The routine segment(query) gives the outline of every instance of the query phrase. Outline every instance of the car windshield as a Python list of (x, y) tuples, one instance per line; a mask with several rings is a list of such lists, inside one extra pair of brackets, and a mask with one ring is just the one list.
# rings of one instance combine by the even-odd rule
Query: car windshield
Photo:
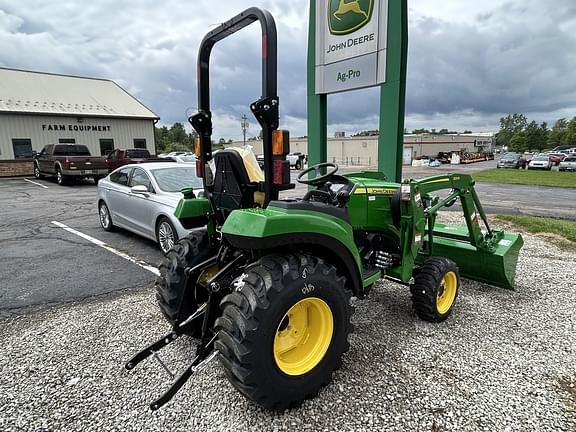
[(568, 158), (567, 158), (563, 161), (568, 162), (576, 162), (576, 157), (572, 158), (570, 157)]
[(202, 179), (196, 175), (195, 167), (189, 166), (191, 167), (173, 167), (154, 169), (151, 172), (157, 182), (160, 189), (165, 192), (178, 192), (185, 188), (191, 187), (195, 188), (202, 188), (203, 186)]
[(536, 161), (548, 161), (548, 157), (544, 156), (537, 156), (539, 157), (534, 157), (533, 160)]
[(510, 161), (518, 159), (519, 156), (517, 155), (507, 155), (503, 156), (502, 160), (509, 161)]

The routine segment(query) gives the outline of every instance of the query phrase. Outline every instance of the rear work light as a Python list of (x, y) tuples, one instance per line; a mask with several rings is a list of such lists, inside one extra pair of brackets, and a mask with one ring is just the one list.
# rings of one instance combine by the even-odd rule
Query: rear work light
[(194, 141), (194, 153), (197, 158), (200, 158), (201, 156), (201, 146), (200, 137), (196, 137)]
[(201, 178), (205, 177), (204, 176), (204, 168), (201, 159), (197, 158), (199, 159), (196, 159), (196, 175)]
[(290, 149), (289, 140), (289, 131), (283, 130), (274, 130), (272, 136), (272, 152), (273, 156), (285, 156), (289, 153)]
[(290, 183), (290, 162), (286, 160), (277, 159), (273, 161), (273, 183), (277, 185), (284, 185)]

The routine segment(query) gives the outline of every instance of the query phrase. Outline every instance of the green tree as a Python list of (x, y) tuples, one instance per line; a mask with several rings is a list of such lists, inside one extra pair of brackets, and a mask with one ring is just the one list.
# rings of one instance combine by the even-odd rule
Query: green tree
[(516, 132), (512, 137), (508, 145), (508, 148), (513, 151), (518, 152), (524, 152), (527, 150), (526, 133), (524, 132)]
[(567, 144), (569, 123), (565, 118), (560, 118), (555, 124), (550, 131), (548, 138), (548, 145), (551, 147), (555, 147), (560, 145)]
[(540, 151), (545, 150), (548, 146), (548, 139), (549, 131), (548, 126), (546, 122), (544, 122), (539, 125), (538, 130), (538, 137), (537, 144), (536, 148)]
[(528, 121), (526, 116), (522, 114), (514, 113), (516, 114), (509, 115), (500, 119), (500, 129), (496, 136), (497, 145), (502, 146), (510, 146), (511, 141), (514, 136), (515, 135), (525, 130), (528, 124)]
[(525, 132), (525, 143), (528, 151), (536, 150), (540, 150), (539, 133), (540, 135), (539, 126), (535, 121), (531, 121), (527, 126)]
[(566, 136), (564, 142), (564, 144), (568, 145), (572, 145), (576, 146), (576, 117), (573, 117), (568, 124)]

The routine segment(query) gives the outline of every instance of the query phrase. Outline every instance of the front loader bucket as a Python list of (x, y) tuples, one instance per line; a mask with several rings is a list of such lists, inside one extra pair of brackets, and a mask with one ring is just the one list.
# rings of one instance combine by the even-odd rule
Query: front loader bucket
[(514, 289), (514, 281), (519, 252), (523, 244), (523, 240), (520, 234), (507, 234), (497, 243), (494, 253), (479, 249), (470, 244), (469, 236), (467, 228), (436, 223), (434, 227), (432, 255), (446, 257), (456, 262), (459, 267), (461, 276), (507, 289)]

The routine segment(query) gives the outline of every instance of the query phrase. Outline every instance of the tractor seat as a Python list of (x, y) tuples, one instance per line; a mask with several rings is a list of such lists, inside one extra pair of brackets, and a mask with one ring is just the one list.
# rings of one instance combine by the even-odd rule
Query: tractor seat
[(224, 212), (226, 217), (231, 211), (238, 209), (254, 207), (254, 196), (258, 186), (257, 182), (251, 182), (242, 157), (237, 150), (229, 149), (223, 149), (214, 154), (213, 158), (215, 163), (214, 184), (212, 193), (214, 202), (217, 208)]

